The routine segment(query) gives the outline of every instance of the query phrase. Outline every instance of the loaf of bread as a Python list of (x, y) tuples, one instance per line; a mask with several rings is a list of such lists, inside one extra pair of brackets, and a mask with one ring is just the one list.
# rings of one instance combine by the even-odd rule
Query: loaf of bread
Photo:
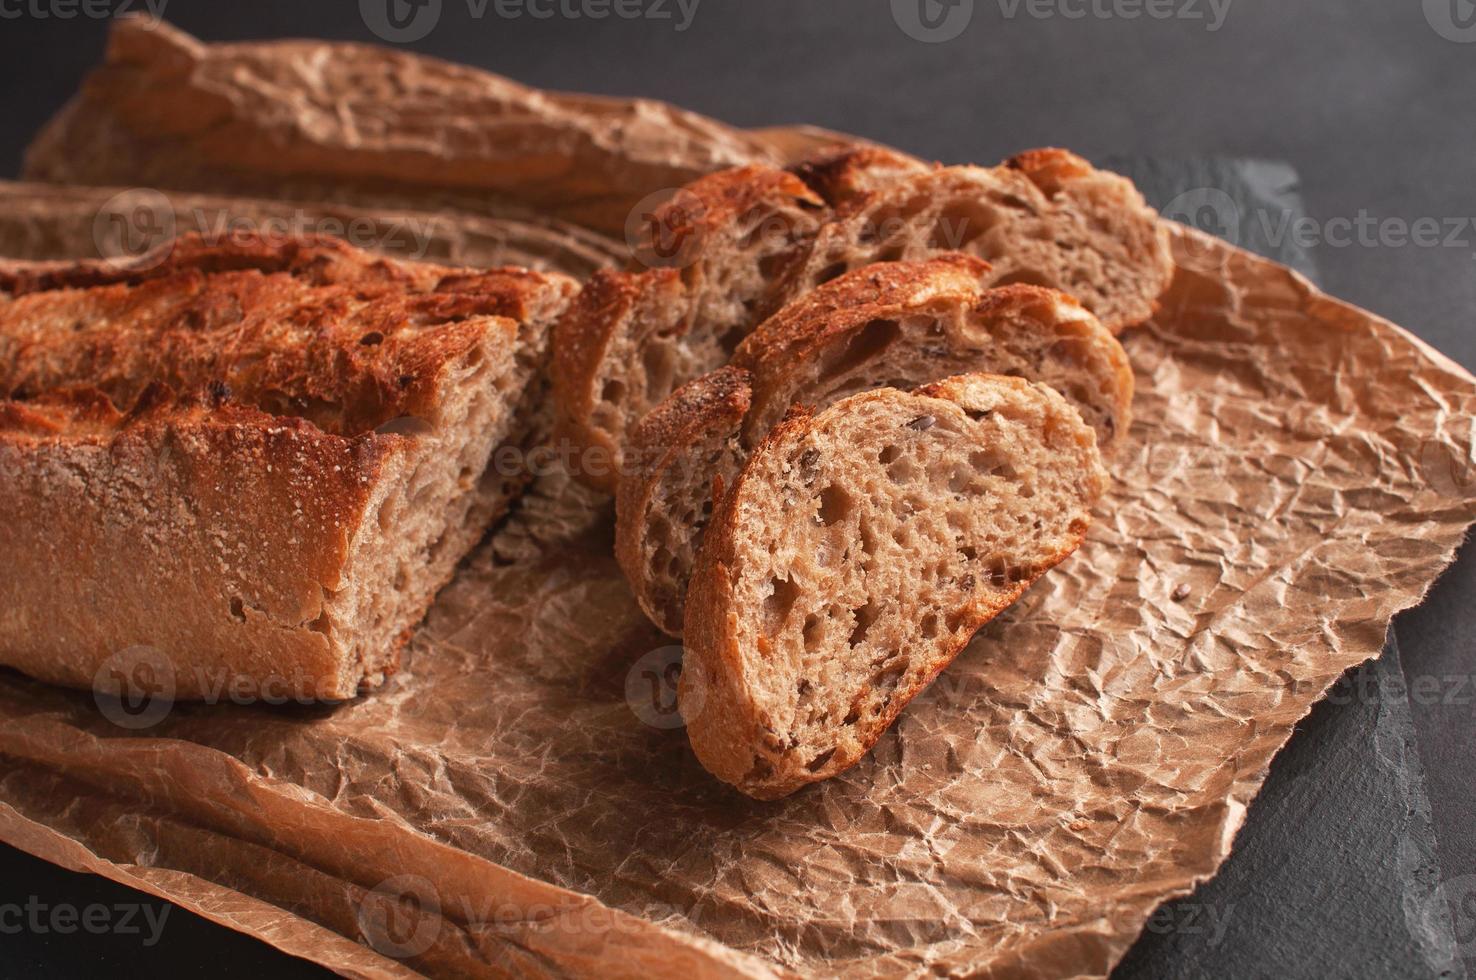
[(729, 365), (684, 385), (634, 428), (617, 495), (616, 554), (639, 603), (658, 628), (681, 637), (688, 581), (716, 493), (733, 482), (754, 447), (796, 402), (816, 411), (857, 392), (883, 386), (910, 388), (961, 373), (995, 373), (1045, 382), (1061, 392), (1095, 431), (1098, 445), (1109, 454), (1129, 424), (1134, 378), (1118, 341), (1072, 298), (1054, 290), (1022, 285), (986, 289), (980, 284), (993, 277), (987, 262), (951, 252), (925, 261), (877, 264), (849, 273), (814, 290), (759, 326), (738, 348)]
[(195, 698), (269, 687), (281, 696), (339, 700), (376, 685), (398, 668), (402, 645), (456, 565), (526, 480), (516, 467), (490, 466), (495, 448), (523, 440), (528, 422), (526, 401), (545, 362), (548, 330), (577, 288), (570, 279), (513, 269), (471, 271), (400, 263), (362, 253), (331, 239), (265, 240), (237, 237), (216, 243), (189, 238), (131, 264), (4, 265), (0, 276), (0, 525), (6, 528), (5, 568), (0, 569), (0, 662), (51, 682), (88, 687), (120, 652), (144, 647), (168, 666), (171, 696)]
[(997, 376), (967, 374), (908, 392), (887, 388), (856, 394), (814, 416), (798, 411), (768, 434), (716, 508), (692, 581), (686, 618), (686, 653), (678, 697), (694, 750), (704, 767), (750, 796), (771, 800), (856, 764), (912, 698), (961, 651), (975, 631), (1018, 598), (1031, 583), (1078, 548), (1088, 530), (1090, 509), (1107, 484), (1092, 430), (1066, 400), (1046, 386)]
[(555, 392), (562, 436), (572, 444), (575, 476), (594, 488), (614, 492), (631, 428), (681, 384), (722, 366), (747, 334), (766, 317), (831, 279), (874, 262), (921, 259), (949, 250), (987, 258), (993, 270), (985, 285), (1028, 284), (1057, 288), (1074, 295), (1114, 333), (1149, 317), (1172, 272), (1166, 232), (1131, 183), (1061, 150), (1031, 151), (997, 168), (931, 167), (886, 150), (861, 149), (832, 154), (797, 168), (793, 176), (757, 166), (724, 172), (696, 183), (672, 205), (699, 214), (701, 222), (657, 211), (651, 215), (669, 250), (678, 249), (680, 269), (601, 274), (556, 330)]

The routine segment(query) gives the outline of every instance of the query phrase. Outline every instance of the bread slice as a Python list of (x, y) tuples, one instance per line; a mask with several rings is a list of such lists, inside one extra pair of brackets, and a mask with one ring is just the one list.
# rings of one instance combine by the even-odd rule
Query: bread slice
[(1088, 162), (1062, 149), (1031, 150), (996, 168), (961, 166), (913, 172), (844, 199), (835, 217), (819, 233), (811, 249), (789, 268), (775, 300), (781, 305), (846, 272), (875, 262), (921, 259), (942, 250), (955, 250), (985, 258), (995, 267), (991, 285), (1025, 283), (1058, 289), (1073, 295), (1114, 333), (1147, 320), (1169, 283), (1173, 268), (1166, 231), (1130, 180), (1092, 167)]
[(754, 798), (775, 799), (855, 765), (912, 699), (961, 651), (974, 633), (1080, 545), (1107, 480), (1091, 430), (1064, 398), (1046, 386), (1000, 376), (964, 375), (907, 392), (887, 388), (851, 396), (815, 416), (797, 412), (768, 435), (716, 509), (693, 579), (687, 608), (685, 661), (678, 698), (697, 758), (718, 777)]
[(1019, 285), (986, 290), (979, 284), (991, 276), (987, 262), (955, 253), (920, 262), (875, 264), (823, 285), (760, 326), (740, 345), (729, 366), (684, 385), (635, 427), (617, 495), (616, 554), (640, 605), (656, 625), (673, 636), (681, 636), (688, 581), (716, 493), (733, 482), (754, 447), (796, 402), (816, 411), (857, 392), (887, 385), (907, 389), (959, 373), (980, 372), (1012, 375), (1046, 383), (1061, 391), (1095, 431), (1099, 447), (1109, 454), (1129, 427), (1133, 382), (1130, 365), (1118, 341), (1070, 296), (1043, 288)]
[(626, 428), (683, 382), (722, 363), (754, 321), (754, 310), (766, 302), (779, 263), (791, 261), (789, 252), (812, 237), (826, 212), (822, 201), (792, 174), (772, 168), (753, 166), (724, 171), (696, 181), (647, 216), (635, 252), (644, 271), (597, 273), (556, 328), (553, 381), (559, 415), (558, 432), (576, 448), (574, 474), (589, 486), (613, 493)]
[(6, 564), (0, 572), (0, 661), (46, 681), (91, 686), (121, 652), (145, 647), (168, 666), (169, 693), (176, 698), (214, 697), (225, 691), (273, 689), (278, 697), (342, 699), (374, 686), (397, 668), (402, 645), (458, 562), (521, 486), (523, 471), (489, 464), (498, 445), (519, 443), (529, 421), (518, 409), (535, 385), (549, 328), (576, 288), (572, 280), (511, 269), (480, 272), (394, 263), (325, 239), (274, 242), (247, 238), (218, 243), (182, 240), (169, 255), (121, 265), (7, 266), (0, 273), (0, 524), (7, 528)]
[(1075, 295), (1115, 332), (1148, 318), (1172, 271), (1165, 230), (1130, 182), (1060, 150), (1032, 151), (998, 168), (932, 167), (888, 150), (852, 148), (822, 156), (789, 174), (757, 166), (727, 171), (699, 181), (650, 222), (685, 268), (598, 275), (555, 332), (555, 387), (562, 434), (571, 444), (577, 477), (592, 487), (615, 493), (629, 429), (681, 384), (721, 366), (758, 322), (823, 283), (874, 261), (919, 260), (954, 249), (985, 257), (995, 265), (991, 284), (1028, 283), (1058, 288)]

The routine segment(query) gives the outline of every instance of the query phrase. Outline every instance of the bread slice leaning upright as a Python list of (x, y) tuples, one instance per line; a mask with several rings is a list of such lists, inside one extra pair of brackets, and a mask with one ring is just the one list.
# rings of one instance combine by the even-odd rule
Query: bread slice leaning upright
[(627, 428), (681, 383), (722, 363), (737, 340), (753, 325), (754, 309), (767, 302), (776, 267), (798, 244), (810, 241), (829, 210), (796, 176), (774, 168), (751, 166), (716, 173), (693, 182), (645, 217), (632, 270), (597, 272), (556, 327), (552, 371), (558, 435), (572, 447), (571, 475), (592, 488), (614, 493)]
[(488, 524), (505, 511), (526, 475), (491, 465), (495, 448), (521, 442), (529, 422), (524, 404), (544, 359), (547, 331), (576, 288), (572, 280), (515, 269), (475, 271), (391, 262), (328, 239), (231, 238), (216, 244), (188, 238), (139, 263), (0, 266), (0, 522), (8, 540), (0, 576), (0, 662), (47, 681), (86, 687), (146, 663), (169, 698), (206, 698), (243, 690), (280, 698), (342, 699), (376, 686), (397, 669), (408, 634)]
[[(847, 157), (829, 162), (815, 185), (832, 194), (838, 183), (846, 189), (832, 219), (819, 231), (810, 249), (785, 268), (775, 302), (784, 305), (846, 272), (875, 262), (922, 259), (942, 251), (959, 251), (988, 260), (995, 270), (989, 285), (1022, 283), (1059, 289), (1074, 296), (1114, 334), (1149, 319), (1174, 272), (1167, 232), (1132, 182), (1059, 148), (1024, 152), (998, 167), (953, 166), (914, 172), (898, 171), (888, 183), (847, 176)], [(857, 166), (872, 168), (863, 154)]]
[(717, 507), (693, 576), (686, 614), (686, 655), (678, 698), (697, 758), (716, 776), (755, 798), (774, 799), (851, 767), (871, 748), (908, 702), (954, 659), (974, 633), (1080, 545), (1088, 529), (1091, 508), (1108, 483), (1091, 430), (1059, 393), (1020, 379), (974, 374), (951, 378), (908, 392), (887, 388), (851, 396), (815, 416), (796, 412), (768, 435)]
[(1099, 446), (1108, 454), (1128, 429), (1134, 379), (1120, 343), (1072, 298), (1054, 290), (1022, 285), (984, 289), (993, 270), (978, 258), (951, 253), (919, 262), (878, 263), (820, 286), (761, 325), (740, 345), (729, 366), (686, 384), (653, 411), (634, 429), (617, 497), (616, 552), (636, 598), (653, 622), (671, 635), (681, 636), (688, 581), (715, 496), (732, 483), (753, 449), (795, 402), (817, 411), (856, 392), (883, 386), (907, 389), (956, 374), (978, 372), (1013, 375), (1049, 384), (1062, 393), (1096, 431)]

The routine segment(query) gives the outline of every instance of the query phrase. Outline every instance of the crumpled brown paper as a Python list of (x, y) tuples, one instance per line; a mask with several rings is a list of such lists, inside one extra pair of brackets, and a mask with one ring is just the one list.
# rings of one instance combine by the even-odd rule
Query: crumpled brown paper
[(116, 724), (92, 697), (0, 672), (0, 838), (66, 866), (100, 872), (350, 975), (700, 976), (966, 974), (1036, 978), (1106, 975), (1158, 904), (1211, 875), (1226, 855), (1270, 761), (1297, 723), (1344, 670), (1378, 654), (1391, 615), (1419, 601), (1476, 518), (1475, 379), (1397, 327), (1325, 296), (1291, 271), (1175, 225), (1178, 275), (1158, 318), (1123, 338), (1139, 380), (1134, 427), (1086, 545), (983, 632), (853, 771), (775, 803), (753, 802), (711, 779), (692, 758), (671, 706), (671, 648), (637, 611), (611, 556), (609, 507), (551, 472), (442, 595), (413, 641), (409, 669), (378, 693), (345, 706), (177, 705), (146, 729)]

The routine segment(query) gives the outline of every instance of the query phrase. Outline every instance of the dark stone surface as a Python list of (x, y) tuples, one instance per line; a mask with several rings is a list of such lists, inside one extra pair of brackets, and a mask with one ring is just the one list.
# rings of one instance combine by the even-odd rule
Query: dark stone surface
[[(1358, 977), (1464, 978), (1448, 909), (1443, 901), (1435, 837), (1398, 645), (1392, 639), (1379, 661), (1349, 673), (1330, 697), (1311, 713), (1276, 760), (1222, 871), (1192, 895), (1161, 907), (1114, 975), (1115, 980), (1211, 977), (1269, 977), (1314, 980), (1355, 970)], [(1317, 281), (1316, 259), (1289, 236), (1277, 233), (1305, 215), (1295, 170), (1282, 163), (1201, 158), (1178, 160), (1123, 157), (1106, 162), (1134, 179), (1149, 201), (1169, 215), (1291, 266)]]
[(1201, 977), (1312, 980), (1334, 977), (1461, 980), (1466, 977), (1444, 896), (1398, 646), (1392, 639), (1382, 659), (1349, 673), (1300, 726), (1286, 749), (1274, 761), (1266, 783), (1219, 874), (1190, 896), (1165, 905), (1150, 919), (1144, 933), (1114, 973), (1114, 980), (1188, 980)]
[[(907, 36), (882, 0), (703, 0), (684, 32), (673, 21), (501, 18), (492, 3), (444, 0), (440, 23), (413, 48), (555, 88), (666, 98), (744, 126), (804, 121), (855, 132), (948, 161), (991, 161), (1030, 145), (1063, 144), (1098, 160), (1123, 152), (1161, 160), (1244, 155), (1287, 161), (1303, 178), (1307, 213), (1317, 220), (1308, 253), (1328, 290), (1404, 325), (1468, 367), (1476, 366), (1475, 180), (1476, 46), (1442, 36), (1442, 3), (1459, 14), (1463, 0), (1343, 0), (1335, 4), (1233, 0), (1218, 31), (1193, 18), (1035, 17), (1009, 0), (963, 0), (973, 16), (958, 38), (927, 44)], [(1436, 692), (1409, 698), (1447, 879), (1476, 883), (1476, 713), (1471, 688), (1476, 673), (1476, 566), (1469, 547), (1423, 606), (1397, 619), (1409, 689)], [(100, 56), (106, 24), (84, 17), (34, 16), (52, 0), (28, 0), (0, 19), (0, 83), (8, 99), (0, 120), (0, 173), (15, 173), (25, 143)], [(188, 933), (178, 910), (156, 947), (15, 936), (0, 938), (0, 973), (69, 976), (100, 965), (128, 972), (252, 975), (299, 963), (198, 920)], [(353, 2), (166, 0), (165, 17), (207, 39), (307, 36), (376, 41)], [(116, 885), (66, 873), (0, 847), (0, 902), (34, 891), (47, 900), (86, 903)], [(1467, 222), (1457, 240), (1419, 247), (1384, 232), (1365, 242), (1316, 244), (1337, 220), (1433, 218), (1445, 228)], [(1305, 878), (1326, 881), (1324, 904), (1357, 921), (1359, 912), (1336, 891), (1347, 883), (1331, 866), (1324, 880), (1316, 867), (1303, 867)], [(1360, 975), (1363, 962), (1334, 956), (1321, 975)], [(1456, 932), (1476, 930), (1476, 902), (1464, 902)], [(1209, 12), (1209, 0), (1176, 0), (1176, 12)], [(124, 965), (67, 955), (88, 949), (127, 960)], [(1332, 816), (1307, 814), (1309, 837)], [(1104, 0), (1072, 9), (1129, 9)], [(1254, 225), (1241, 244), (1256, 246)]]

